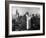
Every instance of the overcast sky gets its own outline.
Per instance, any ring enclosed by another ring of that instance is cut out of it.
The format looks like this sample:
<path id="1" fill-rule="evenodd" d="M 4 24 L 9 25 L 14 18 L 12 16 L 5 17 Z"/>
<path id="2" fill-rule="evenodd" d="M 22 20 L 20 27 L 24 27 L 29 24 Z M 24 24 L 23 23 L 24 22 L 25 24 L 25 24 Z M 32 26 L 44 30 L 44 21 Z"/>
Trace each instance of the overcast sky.
<path id="1" fill-rule="evenodd" d="M 40 8 L 34 7 L 12 7 L 12 14 L 15 15 L 16 14 L 16 10 L 18 10 L 19 14 L 22 15 L 23 15 L 27 12 L 29 12 L 29 14 L 39 14 L 40 12 Z"/>

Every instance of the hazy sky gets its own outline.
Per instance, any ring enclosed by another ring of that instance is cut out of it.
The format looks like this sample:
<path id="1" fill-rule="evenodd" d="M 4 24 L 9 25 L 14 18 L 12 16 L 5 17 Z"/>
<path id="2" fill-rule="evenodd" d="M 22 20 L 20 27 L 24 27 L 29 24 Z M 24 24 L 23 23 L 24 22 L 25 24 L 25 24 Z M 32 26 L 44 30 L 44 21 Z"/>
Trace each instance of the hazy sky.
<path id="1" fill-rule="evenodd" d="M 23 15 L 27 12 L 29 12 L 29 14 L 37 14 L 35 13 L 39 14 L 40 12 L 40 8 L 34 7 L 12 7 L 12 14 L 15 15 L 16 14 L 16 10 L 18 10 L 19 14 L 22 15 Z"/>

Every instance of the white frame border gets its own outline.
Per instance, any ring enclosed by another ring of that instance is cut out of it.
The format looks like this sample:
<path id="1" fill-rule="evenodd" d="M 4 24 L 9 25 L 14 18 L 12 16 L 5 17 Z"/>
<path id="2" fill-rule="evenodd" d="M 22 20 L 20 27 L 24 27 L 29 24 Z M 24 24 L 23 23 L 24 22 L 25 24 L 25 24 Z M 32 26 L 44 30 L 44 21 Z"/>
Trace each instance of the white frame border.
<path id="1" fill-rule="evenodd" d="M 32 34 L 43 33 L 43 6 L 41 5 L 26 5 L 22 4 L 24 5 L 20 4 L 9 4 L 9 26 L 8 24 L 9 28 L 9 35 L 16 35 L 27 34 Z M 39 7 L 40 9 L 40 30 L 30 31 L 13 31 L 12 33 L 12 6 L 16 6 L 25 7 Z"/>

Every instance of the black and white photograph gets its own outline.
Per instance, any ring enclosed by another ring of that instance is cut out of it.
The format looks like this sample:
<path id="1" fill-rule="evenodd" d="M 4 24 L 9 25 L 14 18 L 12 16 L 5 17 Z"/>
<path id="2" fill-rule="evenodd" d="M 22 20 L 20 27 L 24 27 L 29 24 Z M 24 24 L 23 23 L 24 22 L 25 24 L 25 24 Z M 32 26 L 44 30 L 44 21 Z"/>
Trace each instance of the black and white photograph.
<path id="1" fill-rule="evenodd" d="M 9 15 L 8 20 L 9 18 L 8 23 L 8 35 L 21 35 L 19 36 L 23 35 L 27 35 L 31 34 L 29 35 L 33 34 L 31 35 L 35 34 L 33 35 L 37 34 L 35 35 L 39 34 L 40 35 L 41 34 L 42 36 L 44 28 L 44 24 L 43 21 L 44 23 L 43 19 L 44 21 L 43 16 L 44 18 L 43 14 L 44 10 L 43 11 L 44 7 L 43 4 L 45 3 L 33 3 L 33 1 L 31 5 L 28 1 L 27 5 L 25 1 L 25 3 L 23 2 L 24 3 L 20 2 L 22 3 L 12 3 L 14 4 L 10 3 L 9 3 L 8 7 L 10 8 L 8 9 Z"/>
<path id="2" fill-rule="evenodd" d="M 40 8 L 34 7 L 14 7 L 13 5 L 12 9 L 13 13 L 12 11 L 12 31 L 19 31 L 32 30 L 40 30 Z"/>

